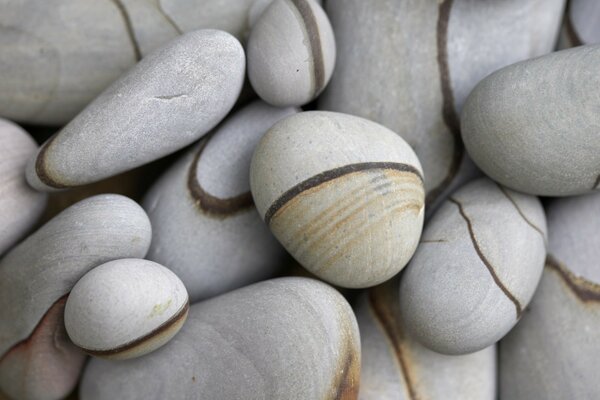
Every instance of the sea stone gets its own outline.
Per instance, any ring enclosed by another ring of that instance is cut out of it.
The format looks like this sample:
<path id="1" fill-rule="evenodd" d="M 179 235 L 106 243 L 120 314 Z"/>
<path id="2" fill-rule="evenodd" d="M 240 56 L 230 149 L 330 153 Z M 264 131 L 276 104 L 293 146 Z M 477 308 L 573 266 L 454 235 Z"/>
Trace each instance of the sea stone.
<path id="1" fill-rule="evenodd" d="M 255 203 L 260 215 L 286 249 L 306 268 L 320 278 L 339 286 L 356 288 L 372 286 L 389 279 L 404 267 L 416 248 L 422 229 L 424 213 L 424 191 L 420 163 L 410 146 L 396 134 L 380 125 L 362 118 L 333 112 L 314 111 L 300 113 L 278 122 L 265 135 L 257 147 L 251 163 L 250 183 Z"/>
<path id="2" fill-rule="evenodd" d="M 187 322 L 178 335 L 164 347 L 145 357 L 121 362 L 93 359 L 87 367 L 81 384 L 80 393 L 81 400 L 116 399 L 134 399 L 197 398 L 218 400 L 287 399 L 356 399 L 360 372 L 360 341 L 355 318 L 349 305 L 341 295 L 326 284 L 308 278 L 280 278 L 258 283 L 191 306 Z"/>
<path id="3" fill-rule="evenodd" d="M 491 400 L 496 399 L 496 347 L 491 346 L 475 353 L 459 356 L 450 356 L 437 353 L 423 346 L 409 335 L 401 321 L 398 294 L 398 279 L 393 279 L 362 294 L 358 299 L 355 310 L 361 336 L 361 381 L 359 399 L 370 400 L 456 399 Z"/>
<path id="4" fill-rule="evenodd" d="M 335 63 L 335 41 L 331 25 L 324 11 L 315 0 L 275 0 L 266 9 L 258 19 L 252 28 L 247 44 L 248 60 L 248 77 L 256 93 L 266 102 L 276 106 L 299 106 L 309 102 L 318 96 L 325 87 L 331 77 Z"/>
<path id="5" fill-rule="evenodd" d="M 413 147 L 423 166 L 428 205 L 433 204 L 458 175 L 469 173 L 458 169 L 464 156 L 460 133 L 458 116 L 468 94 L 477 82 L 496 69 L 521 60 L 548 53 L 553 50 L 562 15 L 565 0 L 514 0 L 492 1 L 466 0 L 385 0 L 374 2 L 359 0 L 328 0 L 326 10 L 332 24 L 336 39 L 337 55 L 336 68 L 330 83 L 318 101 L 318 108 L 357 115 L 380 123 L 400 135 Z"/>
<path id="6" fill-rule="evenodd" d="M 27 133 L 18 126 L 6 120 L 0 119 L 0 256 L 26 234 L 33 226 L 44 211 L 47 199 L 46 195 L 32 190 L 26 183 L 24 174 L 27 161 L 37 150 L 37 145 Z"/>
<path id="7" fill-rule="evenodd" d="M 590 44 L 600 43 L 600 3 L 596 0 L 570 0 L 567 11 L 565 14 L 563 25 L 559 41 L 559 48 L 563 49 L 578 46 Z"/>
<path id="8" fill-rule="evenodd" d="M 23 122 L 48 125 L 64 125 L 72 119 L 92 100 L 144 56 L 182 33 L 200 29 L 221 29 L 241 38 L 248 32 L 248 13 L 255 0 L 205 0 L 194 2 L 187 0 L 110 0 L 106 1 L 86 0 L 56 0 L 52 1 L 22 0 L 0 0 L 0 71 L 3 77 L 0 81 L 0 116 Z"/>
<path id="9" fill-rule="evenodd" d="M 494 344 L 516 324 L 533 295 L 542 273 L 546 251 L 546 224 L 543 209 L 537 198 L 506 189 L 485 178 L 471 182 L 453 194 L 440 208 L 430 220 L 423 234 L 420 245 L 402 278 L 400 286 L 400 305 L 403 319 L 408 331 L 424 345 L 435 351 L 445 354 L 465 354 L 477 351 Z"/>
<path id="10" fill-rule="evenodd" d="M 548 205 L 549 254 L 540 285 L 524 317 L 515 328 L 502 340 L 500 348 L 500 379 L 501 399 L 519 400 L 524 399 L 600 399 L 600 385 L 597 367 L 600 351 L 600 272 L 598 266 L 600 251 L 598 240 L 600 232 L 600 192 L 588 195 L 554 200 Z"/>
<path id="11" fill-rule="evenodd" d="M 89 105 L 71 122 L 43 145 L 37 155 L 30 160 L 27 169 L 27 180 L 37 190 L 47 190 L 77 186 L 101 180 L 152 161 L 182 148 L 197 140 L 222 120 L 233 106 L 240 92 L 244 77 L 245 57 L 240 43 L 231 35 L 222 31 L 210 30 L 201 30 L 182 35 L 146 57 L 107 89 Z"/>
<path id="12" fill-rule="evenodd" d="M 270 277 L 279 269 L 285 252 L 262 221 L 254 206 L 250 192 L 249 175 L 251 157 L 258 142 L 265 132 L 277 121 L 296 112 L 293 108 L 277 109 L 260 101 L 256 101 L 236 113 L 227 120 L 209 137 L 184 156 L 151 188 L 143 203 L 153 225 L 153 239 L 147 258 L 167 266 L 182 279 L 190 295 L 190 301 L 195 302 Z"/>
<path id="13" fill-rule="evenodd" d="M 151 229 L 149 220 L 142 208 L 130 199 L 117 195 L 99 195 L 79 202 L 62 212 L 10 251 L 0 262 L 0 348 L 0 390 L 17 399 L 57 399 L 67 395 L 76 383 L 83 357 L 66 339 L 61 317 L 50 313 L 63 306 L 65 298 L 78 280 L 92 268 L 110 260 L 131 257 L 141 258 L 145 256 L 151 241 Z M 30 371 L 40 371 L 35 376 L 27 375 Z M 69 365 L 64 360 L 72 360 L 77 366 Z M 39 365 L 30 355 L 39 356 Z M 16 378 L 15 371 L 22 371 L 23 375 Z"/>

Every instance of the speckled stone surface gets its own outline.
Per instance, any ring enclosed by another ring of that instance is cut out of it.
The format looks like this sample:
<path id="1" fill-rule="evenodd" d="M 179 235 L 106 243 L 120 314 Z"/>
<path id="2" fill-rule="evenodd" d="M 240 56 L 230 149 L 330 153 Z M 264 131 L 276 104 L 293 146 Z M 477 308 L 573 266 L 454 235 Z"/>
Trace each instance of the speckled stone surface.
<path id="1" fill-rule="evenodd" d="M 588 195 L 554 200 L 548 205 L 549 254 L 539 288 L 522 320 L 500 343 L 500 400 L 522 400 L 595 399 L 600 397 L 600 384 L 597 367 L 600 354 L 600 271 L 598 264 L 600 249 L 598 240 L 600 233 L 600 192 Z"/>
<path id="2" fill-rule="evenodd" d="M 188 290 L 192 303 L 269 277 L 282 267 L 281 263 L 285 252 L 262 221 L 255 208 L 250 191 L 249 176 L 251 158 L 255 147 L 266 131 L 277 121 L 296 112 L 293 108 L 280 109 L 268 105 L 261 101 L 256 101 L 232 115 L 208 138 L 203 141 L 184 156 L 151 188 L 143 203 L 153 224 L 153 240 L 147 257 L 168 267 L 182 279 Z"/>
<path id="3" fill-rule="evenodd" d="M 201 30 L 182 35 L 146 57 L 107 89 L 89 105 L 72 121 L 44 144 L 38 154 L 30 160 L 27 169 L 27 180 L 37 190 L 46 190 L 83 185 L 109 177 L 147 163 L 185 147 L 201 137 L 219 123 L 232 108 L 239 95 L 244 78 L 245 58 L 241 45 L 231 34 L 215 30 Z"/>
<path id="4" fill-rule="evenodd" d="M 543 208 L 537 198 L 508 190 L 485 177 L 467 184 L 450 196 L 430 220 L 422 236 L 419 247 L 402 277 L 400 288 L 400 306 L 406 329 L 420 342 L 431 349 L 444 354 L 465 354 L 477 351 L 494 344 L 516 324 L 533 295 L 541 276 L 546 254 L 546 223 Z"/>
<path id="5" fill-rule="evenodd" d="M 567 10 L 564 17 L 562 30 L 559 39 L 558 47 L 561 49 L 590 44 L 596 44 L 600 43 L 600 2 L 593 0 L 570 0 Z"/>
<path id="6" fill-rule="evenodd" d="M 581 194 L 600 189 L 600 114 L 597 109 L 600 102 L 600 75 L 597 68 L 600 63 L 600 45 L 565 50 L 531 60 L 511 65 L 496 72 L 480 82 L 470 95 L 461 115 L 461 125 L 466 149 L 477 165 L 491 178 L 510 188 L 527 193 L 548 196 L 561 196 Z"/>
<path id="7" fill-rule="evenodd" d="M 190 309 L 188 320 L 178 335 L 164 347 L 143 358 L 118 362 L 95 359 L 86 368 L 80 390 L 81 400 L 193 398 L 221 400 L 288 399 L 356 399 L 360 370 L 360 342 L 355 317 L 345 299 L 331 287 L 315 280 L 304 278 L 281 278 L 255 284 L 194 305 Z"/>

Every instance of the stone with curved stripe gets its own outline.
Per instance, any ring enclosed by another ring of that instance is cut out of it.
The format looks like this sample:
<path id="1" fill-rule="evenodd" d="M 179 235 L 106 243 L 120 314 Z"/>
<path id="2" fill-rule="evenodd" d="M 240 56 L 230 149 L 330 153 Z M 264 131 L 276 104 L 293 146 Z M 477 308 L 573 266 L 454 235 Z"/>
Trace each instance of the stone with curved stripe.
<path id="1" fill-rule="evenodd" d="M 533 295 L 541 276 L 546 254 L 546 222 L 543 208 L 537 198 L 505 189 L 485 177 L 467 184 L 452 195 L 440 208 L 429 222 L 423 234 L 421 243 L 402 278 L 400 289 L 400 304 L 405 325 L 413 337 L 432 350 L 445 354 L 466 354 L 480 350 L 497 342 L 516 324 Z"/>
<path id="2" fill-rule="evenodd" d="M 562 49 L 590 44 L 596 44 L 600 43 L 600 24 L 597 22 L 600 21 L 600 3 L 594 0 L 570 0 L 567 10 L 564 17 L 563 25 L 559 39 L 558 48 Z"/>
<path id="3" fill-rule="evenodd" d="M 285 248 L 306 268 L 319 277 L 342 287 L 364 287 L 376 285 L 390 278 L 402 269 L 414 252 L 422 229 L 424 210 L 424 192 L 420 164 L 412 149 L 397 135 L 380 125 L 361 118 L 338 113 L 316 111 L 301 113 L 280 121 L 263 137 L 254 154 L 251 167 L 251 188 L 259 213 Z"/>
<path id="4" fill-rule="evenodd" d="M 249 174 L 251 157 L 255 147 L 265 132 L 277 121 L 296 112 L 293 108 L 280 109 L 268 105 L 261 101 L 256 101 L 235 113 L 209 136 L 185 155 L 159 179 L 146 196 L 143 203 L 153 225 L 153 240 L 147 258 L 167 266 L 183 280 L 193 303 L 272 276 L 281 266 L 285 252 L 261 220 L 255 208 L 250 191 Z"/>

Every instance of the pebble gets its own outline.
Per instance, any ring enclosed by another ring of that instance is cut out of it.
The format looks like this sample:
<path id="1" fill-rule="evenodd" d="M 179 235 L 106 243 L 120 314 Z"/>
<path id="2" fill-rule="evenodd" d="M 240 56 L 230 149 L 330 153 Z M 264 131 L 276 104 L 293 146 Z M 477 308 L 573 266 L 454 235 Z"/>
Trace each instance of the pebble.
<path id="1" fill-rule="evenodd" d="M 275 106 L 299 106 L 310 102 L 320 94 L 330 80 L 335 64 L 335 40 L 329 19 L 317 1 L 313 0 L 274 0 L 261 15 L 253 26 L 247 43 L 248 61 L 248 76 L 254 90 L 264 101 Z"/>
<path id="2" fill-rule="evenodd" d="M 380 125 L 362 118 L 333 112 L 314 111 L 300 113 L 278 122 L 265 135 L 257 147 L 251 163 L 250 182 L 253 197 L 259 213 L 276 237 L 297 261 L 320 278 L 339 286 L 357 288 L 372 286 L 389 279 L 404 267 L 416 249 L 423 225 L 424 211 L 424 192 L 421 166 L 410 146 L 395 133 Z"/>
<path id="3" fill-rule="evenodd" d="M 537 198 L 508 190 L 486 178 L 482 178 L 468 184 L 450 196 L 430 220 L 422 236 L 420 244 L 400 283 L 400 304 L 403 320 L 409 332 L 425 346 L 440 353 L 454 355 L 471 353 L 486 348 L 499 340 L 516 324 L 533 295 L 541 276 L 546 255 L 546 223 L 543 208 Z"/>
<path id="4" fill-rule="evenodd" d="M 547 209 L 549 237 L 549 254 L 540 285 L 522 321 L 502 340 L 500 348 L 500 378 L 501 399 L 513 400 L 558 399 L 600 399 L 600 384 L 597 367 L 600 353 L 600 270 L 597 263 L 600 258 L 598 242 L 600 230 L 600 192 L 583 196 L 552 200 Z"/>
<path id="5" fill-rule="evenodd" d="M 359 400 L 411 400 L 420 399 L 439 400 L 443 399 L 492 400 L 496 399 L 496 349 L 494 345 L 472 354 L 457 356 L 442 355 L 423 346 L 409 335 L 401 321 L 398 294 L 398 279 L 393 279 L 360 295 L 354 307 L 361 335 L 361 381 L 359 395 Z"/>
<path id="6" fill-rule="evenodd" d="M 479 80 L 497 69 L 515 62 L 553 51 L 562 16 L 564 0 L 505 0 L 501 1 L 445 0 L 435 1 L 381 0 L 374 3 L 362 0 L 329 0 L 325 6 L 334 30 L 337 48 L 336 68 L 330 83 L 318 101 L 318 108 L 352 114 L 373 120 L 389 128 L 401 136 L 413 147 L 423 166 L 428 205 L 435 202 L 455 179 L 470 172 L 460 168 L 464 153 L 460 135 L 459 114 L 469 93 Z"/>
<path id="7" fill-rule="evenodd" d="M 64 128 L 44 144 L 38 154 L 30 160 L 27 169 L 27 180 L 35 189 L 47 191 L 92 183 L 150 162 L 191 144 L 213 128 L 227 115 L 237 99 L 244 79 L 245 57 L 240 43 L 231 35 L 222 31 L 210 30 L 200 30 L 183 35 L 146 57 L 101 94 Z"/>
<path id="8" fill-rule="evenodd" d="M 558 46 L 561 49 L 590 44 L 595 44 L 600 43 L 600 24 L 597 22 L 600 21 L 600 3 L 596 0 L 570 0 L 568 9 L 565 15 Z"/>
<path id="9" fill-rule="evenodd" d="M 130 258 L 111 261 L 95 268 L 82 277 L 72 289 L 66 303 L 64 318 L 66 330 L 72 342 L 90 355 L 117 360 L 135 358 L 149 353 L 164 345 L 181 329 L 187 317 L 189 306 L 188 296 L 185 287 L 179 278 L 166 267 L 151 261 Z"/>
<path id="10" fill-rule="evenodd" d="M 83 362 L 83 355 L 66 340 L 61 316 L 65 298 L 78 280 L 88 271 L 96 266 L 111 260 L 129 257 L 144 257 L 150 245 L 151 229 L 149 220 L 142 208 L 131 200 L 122 196 L 106 194 L 92 197 L 77 203 L 55 217 L 5 255 L 0 264 L 0 391 L 17 399 L 48 399 L 52 387 L 57 399 L 69 393 L 77 382 L 80 366 Z M 72 360 L 76 365 L 64 364 L 65 360 Z M 27 357 L 32 354 L 37 356 L 38 360 Z M 37 375 L 31 375 L 29 371 L 38 371 Z"/>
<path id="11" fill-rule="evenodd" d="M 600 119 L 597 107 L 600 101 L 598 65 L 600 61 L 600 45 L 569 49 L 509 66 L 496 72 L 480 82 L 470 95 L 462 114 L 461 123 L 466 148 L 475 163 L 491 178 L 508 187 L 525 193 L 547 196 L 561 196 L 582 194 L 600 189 L 600 136 L 598 130 Z"/>
<path id="12" fill-rule="evenodd" d="M 334 289 L 323 283 L 308 278 L 281 278 L 258 283 L 191 306 L 187 322 L 178 335 L 164 347 L 142 358 L 117 362 L 93 358 L 86 369 L 80 388 L 81 400 L 121 399 L 163 399 L 167 398 L 188 399 L 197 398 L 219 400 L 290 399 L 354 399 L 358 390 L 360 367 L 360 341 L 355 318 L 346 300 Z"/>
<path id="13" fill-rule="evenodd" d="M 0 119 L 0 194 L 0 251 L 0 256 L 25 235 L 34 225 L 43 213 L 47 200 L 47 195 L 32 190 L 27 184 L 24 177 L 24 173 L 27 161 L 37 150 L 37 145 L 27 133 L 18 126 L 6 120 Z"/>
<path id="14" fill-rule="evenodd" d="M 192 303 L 271 277 L 280 268 L 285 252 L 262 221 L 254 206 L 250 190 L 249 178 L 250 162 L 255 147 L 262 136 L 275 122 L 298 111 L 292 108 L 278 109 L 257 100 L 231 116 L 214 133 L 185 155 L 151 188 L 143 203 L 153 225 L 153 239 L 147 258 L 168 267 L 180 277 L 186 286 Z"/>

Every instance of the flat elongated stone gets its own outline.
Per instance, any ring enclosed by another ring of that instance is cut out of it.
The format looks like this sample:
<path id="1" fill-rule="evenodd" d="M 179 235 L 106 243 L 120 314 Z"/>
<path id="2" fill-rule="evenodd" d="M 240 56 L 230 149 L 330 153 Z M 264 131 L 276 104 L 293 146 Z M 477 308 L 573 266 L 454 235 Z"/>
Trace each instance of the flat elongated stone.
<path id="1" fill-rule="evenodd" d="M 255 284 L 194 305 L 190 309 L 188 320 L 178 335 L 164 347 L 143 358 L 118 362 L 95 359 L 87 366 L 81 385 L 80 394 L 81 400 L 192 398 L 234 400 L 273 399 L 356 399 L 360 372 L 360 342 L 355 318 L 346 300 L 331 287 L 315 280 L 304 278 L 281 278 Z"/>
<path id="2" fill-rule="evenodd" d="M 516 324 L 533 295 L 541 276 L 546 254 L 546 223 L 542 206 L 537 198 L 508 190 L 488 179 L 484 178 L 472 182 L 455 192 L 440 208 L 429 222 L 423 234 L 420 245 L 402 278 L 400 289 L 400 305 L 405 325 L 414 338 L 431 349 L 444 354 L 465 354 L 480 350 L 497 342 Z"/>
<path id="3" fill-rule="evenodd" d="M 286 249 L 307 269 L 319 277 L 340 286 L 356 288 L 372 286 L 389 279 L 404 267 L 416 248 L 421 232 L 424 214 L 424 192 L 420 162 L 409 145 L 398 136 L 383 126 L 362 118 L 333 112 L 314 111 L 300 113 L 280 121 L 267 132 L 259 144 L 252 159 L 250 181 L 253 197 L 260 215 Z"/>
<path id="4" fill-rule="evenodd" d="M 47 198 L 45 194 L 33 191 L 26 183 L 24 174 L 27 161 L 37 151 L 37 145 L 27 133 L 18 126 L 8 121 L 0 119 L 0 256 L 20 239 L 36 222 L 43 213 Z"/>
<path id="5" fill-rule="evenodd" d="M 66 296 L 78 280 L 90 269 L 105 262 L 126 257 L 143 257 L 148 249 L 151 237 L 150 221 L 142 208 L 130 199 L 117 195 L 99 195 L 84 200 L 70 207 L 51 220 L 9 252 L 0 262 L 0 390 L 15 398 L 42 399 L 61 398 L 71 390 L 76 383 L 81 360 L 75 355 L 80 352 L 65 339 L 62 317 L 47 315 L 53 310 L 61 315 L 63 311 L 56 311 L 54 307 L 62 307 Z M 15 377 L 13 365 L 24 365 L 21 376 Z M 29 354 L 46 355 L 39 358 L 40 365 L 30 359 Z M 63 363 L 65 359 L 73 360 L 75 367 Z M 35 376 L 28 375 L 31 370 L 40 372 Z M 57 341 L 46 339 L 53 336 Z"/>
<path id="6" fill-rule="evenodd" d="M 221 121 L 233 106 L 240 92 L 244 77 L 245 57 L 240 43 L 231 35 L 222 31 L 210 30 L 200 30 L 182 35 L 146 57 L 107 89 L 89 105 L 71 122 L 43 145 L 37 155 L 30 160 L 27 170 L 27 180 L 37 190 L 47 190 L 76 186 L 97 181 L 144 164 L 176 151 L 197 140 Z"/>
<path id="7" fill-rule="evenodd" d="M 583 45 L 600 43 L 600 7 L 600 3 L 595 0 L 570 0 L 567 12 L 566 11 L 559 41 L 559 48 L 563 49 Z"/>
<path id="8" fill-rule="evenodd" d="M 509 0 L 499 1 L 457 0 L 388 0 L 373 2 L 361 0 L 331 0 L 326 3 L 326 9 L 334 30 L 337 50 L 336 69 L 330 83 L 319 100 L 319 108 L 357 115 L 381 123 L 403 137 L 414 149 L 422 163 L 429 204 L 433 203 L 452 182 L 456 176 L 469 173 L 458 169 L 464 156 L 460 133 L 458 115 L 467 96 L 476 83 L 494 70 L 515 62 L 552 51 L 556 40 L 565 0 Z"/>
<path id="9" fill-rule="evenodd" d="M 256 101 L 233 115 L 208 138 L 203 141 L 172 167 L 152 188 L 144 200 L 144 204 L 153 225 L 153 239 L 147 258 L 168 267 L 182 279 L 190 295 L 191 302 L 195 302 L 269 277 L 278 270 L 285 252 L 261 220 L 255 208 L 250 191 L 249 177 L 250 163 L 255 146 L 266 131 L 277 121 L 296 112 L 293 108 L 277 109 L 260 101 Z"/>
<path id="10" fill-rule="evenodd" d="M 531 60 L 511 65 L 496 72 L 480 82 L 470 95 L 462 114 L 461 123 L 466 148 L 477 165 L 490 177 L 506 186 L 526 193 L 549 196 L 560 196 L 581 194 L 600 189 L 600 115 L 597 110 L 600 99 L 598 65 L 600 61 L 600 45 L 565 50 Z"/>
<path id="11" fill-rule="evenodd" d="M 501 399 L 522 400 L 553 399 L 594 399 L 600 397 L 600 384 L 597 367 L 600 356 L 600 274 L 598 266 L 600 251 L 598 240 L 600 229 L 600 193 L 554 200 L 548 206 L 549 255 L 541 282 L 529 308 L 520 322 L 500 343 L 500 389 Z"/>

